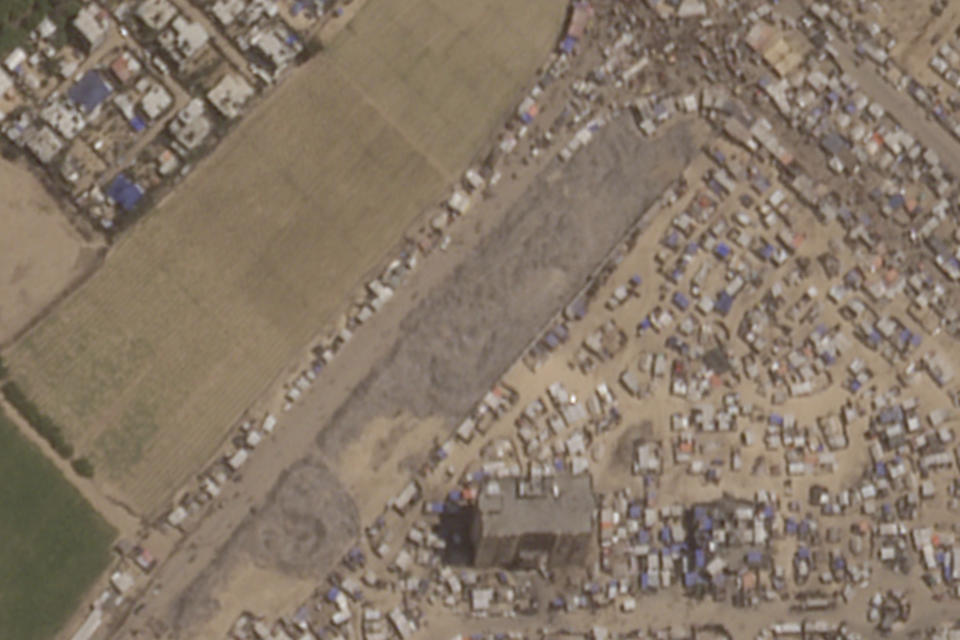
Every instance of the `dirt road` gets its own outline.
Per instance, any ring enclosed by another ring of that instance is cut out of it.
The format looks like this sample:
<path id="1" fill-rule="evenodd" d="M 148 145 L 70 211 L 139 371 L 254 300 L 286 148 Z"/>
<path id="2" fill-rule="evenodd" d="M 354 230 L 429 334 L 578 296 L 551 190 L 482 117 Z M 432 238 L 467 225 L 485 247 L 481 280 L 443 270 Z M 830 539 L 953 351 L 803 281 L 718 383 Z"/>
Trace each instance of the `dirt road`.
<path id="1" fill-rule="evenodd" d="M 583 278 L 692 157 L 705 134 L 703 123 L 686 121 L 670 128 L 658 140 L 642 140 L 626 117 L 609 125 L 596 142 L 578 155 L 567 168 L 552 160 L 543 170 L 529 169 L 519 180 L 501 185 L 495 198 L 480 205 L 458 228 L 448 252 L 429 258 L 428 266 L 416 272 L 382 313 L 378 314 L 324 373 L 309 396 L 286 417 L 273 441 L 249 462 L 238 485 L 227 489 L 227 500 L 188 537 L 189 549 L 181 549 L 158 571 L 153 584 L 159 588 L 140 613 L 128 620 L 123 632 L 149 627 L 183 638 L 218 610 L 217 591 L 228 589 L 237 568 L 252 563 L 280 574 L 288 572 L 283 555 L 298 545 L 311 549 L 305 556 L 323 559 L 337 557 L 353 541 L 358 523 L 354 503 L 369 509 L 369 497 L 400 488 L 412 458 L 425 454 L 433 437 L 446 433 L 516 357 L 528 340 L 583 283 Z M 405 415 L 435 418 L 436 434 L 398 430 L 387 445 L 385 457 L 373 460 L 365 431 Z M 275 507 L 275 497 L 288 491 L 286 483 L 297 483 L 299 495 L 326 517 L 311 539 L 308 528 L 287 526 L 287 513 Z M 318 565 L 312 565 L 316 585 L 323 579 Z M 304 483 L 301 474 L 326 480 Z"/>

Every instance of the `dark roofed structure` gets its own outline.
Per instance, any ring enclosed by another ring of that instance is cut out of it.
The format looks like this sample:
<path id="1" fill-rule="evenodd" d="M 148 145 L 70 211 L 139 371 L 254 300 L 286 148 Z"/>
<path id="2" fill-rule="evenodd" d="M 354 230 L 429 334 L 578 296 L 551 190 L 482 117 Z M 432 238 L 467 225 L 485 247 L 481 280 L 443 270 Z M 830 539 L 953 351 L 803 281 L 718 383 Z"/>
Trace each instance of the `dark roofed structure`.
<path id="1" fill-rule="evenodd" d="M 90 70 L 84 74 L 82 78 L 68 90 L 68 97 L 86 114 L 91 114 L 113 91 L 103 78 L 100 73 L 94 70 Z"/>
<path id="2" fill-rule="evenodd" d="M 125 174 L 121 173 L 115 177 L 105 194 L 125 212 L 130 212 L 139 202 L 142 198 L 144 194 L 143 188 L 133 182 Z"/>
<path id="3" fill-rule="evenodd" d="M 585 563 L 593 535 L 596 506 L 591 477 L 587 474 L 578 475 L 560 474 L 553 476 L 526 478 L 500 478 L 488 480 L 480 492 L 471 532 L 476 566 L 535 567 L 544 562 L 547 566 L 556 566 Z"/>

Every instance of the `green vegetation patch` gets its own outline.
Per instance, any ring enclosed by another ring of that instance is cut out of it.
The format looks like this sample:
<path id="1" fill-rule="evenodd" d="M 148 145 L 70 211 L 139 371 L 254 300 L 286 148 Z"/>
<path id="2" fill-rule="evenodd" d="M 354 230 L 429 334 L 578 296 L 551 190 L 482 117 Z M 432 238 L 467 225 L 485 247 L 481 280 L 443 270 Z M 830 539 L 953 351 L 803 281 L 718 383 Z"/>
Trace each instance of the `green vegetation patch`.
<path id="1" fill-rule="evenodd" d="M 81 0 L 0 0 L 0 55 L 5 54 L 18 46 L 28 42 L 29 34 L 42 20 L 46 15 L 57 27 L 57 32 L 53 38 L 55 46 L 60 46 L 65 40 L 65 31 L 68 24 L 76 15 L 82 6 Z"/>
<path id="2" fill-rule="evenodd" d="M 34 445 L 25 440 L 5 415 L 0 411 L 0 467 L 3 471 L 3 480 L 0 484 L 0 575 L 0 638 L 39 640 L 53 637 L 80 603 L 81 598 L 107 566 L 111 545 L 117 533 L 83 498 L 77 491 Z"/>
<path id="3" fill-rule="evenodd" d="M 32 402 L 15 382 L 7 381 L 0 389 L 5 397 L 40 435 L 49 443 L 60 456 L 68 460 L 73 456 L 74 448 L 67 440 L 60 426 L 51 418 L 45 414 Z"/>

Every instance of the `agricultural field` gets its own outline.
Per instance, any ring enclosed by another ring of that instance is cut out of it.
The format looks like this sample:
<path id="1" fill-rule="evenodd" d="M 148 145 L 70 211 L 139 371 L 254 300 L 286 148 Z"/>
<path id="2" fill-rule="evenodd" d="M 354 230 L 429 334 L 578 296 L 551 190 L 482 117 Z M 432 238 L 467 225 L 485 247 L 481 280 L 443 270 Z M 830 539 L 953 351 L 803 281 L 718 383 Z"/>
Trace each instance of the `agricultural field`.
<path id="1" fill-rule="evenodd" d="M 115 532 L 83 499 L 80 494 L 42 454 L 36 447 L 23 438 L 14 425 L 0 412 L 0 465 L 5 479 L 0 486 L 0 588 L 0 637 L 32 640 L 52 637 L 72 613 L 86 591 L 107 565 Z"/>
<path id="2" fill-rule="evenodd" d="M 83 240 L 61 213 L 57 203 L 28 171 L 20 165 L 0 159 L 0 240 L 0 345 L 8 343 L 63 292 L 70 284 L 94 267 L 98 260 L 96 246 Z"/>
<path id="3" fill-rule="evenodd" d="M 142 513 L 153 513 L 216 451 L 230 426 L 346 301 L 422 210 L 439 199 L 518 101 L 559 35 L 567 5 L 566 0 L 418 0 L 402 3 L 372 0 L 332 44 L 295 73 L 249 117 L 178 191 L 120 241 L 103 268 L 4 355 L 23 389 L 62 425 L 79 451 L 94 457 L 100 486 Z"/>

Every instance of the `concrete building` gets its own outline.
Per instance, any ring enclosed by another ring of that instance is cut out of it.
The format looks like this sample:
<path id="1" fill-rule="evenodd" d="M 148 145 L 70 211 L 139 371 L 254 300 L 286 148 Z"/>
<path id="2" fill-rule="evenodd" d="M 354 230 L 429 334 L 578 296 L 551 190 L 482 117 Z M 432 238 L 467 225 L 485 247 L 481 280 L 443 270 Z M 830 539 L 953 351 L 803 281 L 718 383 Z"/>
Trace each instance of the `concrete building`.
<path id="1" fill-rule="evenodd" d="M 110 24 L 106 11 L 96 4 L 88 4 L 82 8 L 74 19 L 72 25 L 81 38 L 88 54 L 103 44 L 109 32 Z"/>
<path id="2" fill-rule="evenodd" d="M 251 31 L 250 43 L 261 64 L 271 73 L 276 76 L 286 68 L 289 64 L 293 62 L 297 54 L 302 48 L 299 42 L 281 26 L 276 25 L 266 28 L 257 27 Z"/>
<path id="3" fill-rule="evenodd" d="M 548 566 L 560 566 L 586 562 L 593 536 L 596 505 L 592 487 L 592 478 L 587 474 L 576 475 L 563 474 L 554 476 L 523 478 L 498 478 L 487 481 L 479 494 L 471 530 L 471 540 L 475 550 L 474 562 L 477 567 L 503 566 L 512 567 L 519 566 L 534 567 L 543 562 Z"/>
<path id="4" fill-rule="evenodd" d="M 207 97 L 211 104 L 226 118 L 233 119 L 239 116 L 243 107 L 254 93 L 253 88 L 239 75 L 232 73 L 228 73 L 207 93 Z"/>
<path id="5" fill-rule="evenodd" d="M 195 98 L 177 114 L 176 118 L 172 119 L 168 127 L 170 134 L 184 148 L 189 151 L 197 148 L 208 137 L 213 125 L 207 117 L 203 102 L 200 98 Z"/>
<path id="6" fill-rule="evenodd" d="M 148 78 L 142 78 L 137 84 L 137 91 L 142 93 L 140 104 L 141 109 L 150 121 L 156 120 L 169 108 L 173 105 L 173 98 L 169 92 L 160 84 Z"/>
<path id="7" fill-rule="evenodd" d="M 173 19 L 169 28 L 160 34 L 159 41 L 169 55 L 180 68 L 188 61 L 194 58 L 208 43 L 210 36 L 200 23 L 191 21 L 179 15 Z"/>
<path id="8" fill-rule="evenodd" d="M 137 17 L 142 21 L 145 26 L 154 31 L 159 31 L 163 29 L 177 16 L 178 12 L 175 6 L 167 0 L 145 0 L 138 5 L 135 12 Z"/>
<path id="9" fill-rule="evenodd" d="M 50 164 L 63 148 L 63 141 L 49 128 L 42 125 L 36 128 L 33 128 L 24 133 L 24 137 L 25 145 L 41 164 L 45 165 Z"/>

